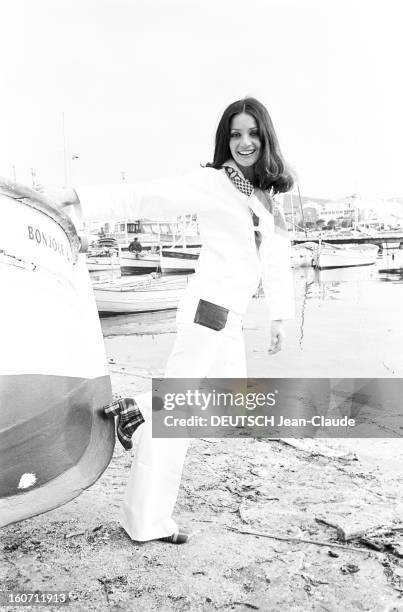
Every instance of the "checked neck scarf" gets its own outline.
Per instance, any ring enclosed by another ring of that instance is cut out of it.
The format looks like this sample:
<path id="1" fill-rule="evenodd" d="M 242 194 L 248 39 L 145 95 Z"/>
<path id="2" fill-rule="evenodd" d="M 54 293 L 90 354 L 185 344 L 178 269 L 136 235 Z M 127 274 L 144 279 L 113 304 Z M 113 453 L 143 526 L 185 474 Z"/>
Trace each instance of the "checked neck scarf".
<path id="1" fill-rule="evenodd" d="M 241 192 L 248 196 L 252 195 L 254 191 L 254 187 L 250 181 L 242 176 L 240 172 L 232 165 L 224 165 L 224 168 L 227 175 L 237 188 Z"/>
<path id="2" fill-rule="evenodd" d="M 242 176 L 233 166 L 225 165 L 224 168 L 226 173 L 229 178 L 239 191 L 249 197 L 253 194 L 254 188 L 251 182 L 247 179 Z M 250 207 L 249 210 L 253 220 L 255 241 L 258 252 L 262 241 L 262 237 L 261 233 L 258 229 L 259 225 L 259 218 L 254 212 Z"/>
<path id="3" fill-rule="evenodd" d="M 269 190 L 262 190 L 254 187 L 250 181 L 244 177 L 233 161 L 231 160 L 222 165 L 228 177 L 239 191 L 249 197 L 255 194 L 256 196 L 269 213 L 273 215 L 274 225 L 274 231 L 289 239 L 287 226 L 282 212 L 274 200 Z M 255 229 L 255 240 L 257 248 L 260 246 L 262 238 L 261 234 L 258 230 L 259 224 L 259 218 L 250 207 L 250 212 L 252 216 Z"/>

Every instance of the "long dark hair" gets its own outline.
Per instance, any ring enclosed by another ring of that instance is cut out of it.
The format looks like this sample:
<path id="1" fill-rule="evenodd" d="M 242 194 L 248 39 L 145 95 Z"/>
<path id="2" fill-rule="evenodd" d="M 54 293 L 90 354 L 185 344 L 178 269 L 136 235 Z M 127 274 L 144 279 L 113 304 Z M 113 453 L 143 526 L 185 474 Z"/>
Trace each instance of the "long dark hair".
<path id="1" fill-rule="evenodd" d="M 221 118 L 216 133 L 213 163 L 206 163 L 207 166 L 220 169 L 227 160 L 231 158 L 229 143 L 231 122 L 234 116 L 241 113 L 246 113 L 254 117 L 258 128 L 261 145 L 260 156 L 254 167 L 255 175 L 254 186 L 263 189 L 273 189 L 274 193 L 286 192 L 293 188 L 294 178 L 282 155 L 272 121 L 268 112 L 264 105 L 254 98 L 248 97 L 234 102 L 227 107 Z"/>

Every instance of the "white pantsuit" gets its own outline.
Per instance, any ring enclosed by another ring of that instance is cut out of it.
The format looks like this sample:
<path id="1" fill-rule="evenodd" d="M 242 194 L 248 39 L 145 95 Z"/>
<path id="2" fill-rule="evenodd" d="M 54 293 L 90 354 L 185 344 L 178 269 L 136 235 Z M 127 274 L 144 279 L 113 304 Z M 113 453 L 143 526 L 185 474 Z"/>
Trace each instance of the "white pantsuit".
<path id="1" fill-rule="evenodd" d="M 177 315 L 178 331 L 175 344 L 168 361 L 165 376 L 171 378 L 246 378 L 245 350 L 242 329 L 242 318 L 261 279 L 268 304 L 268 317 L 274 320 L 292 318 L 294 308 L 293 284 L 290 263 L 290 243 L 286 232 L 276 232 L 274 217 L 255 194 L 249 195 L 240 192 L 228 178 L 224 170 L 201 168 L 198 172 L 181 178 L 136 185 L 127 184 L 77 189 L 84 218 L 106 220 L 127 218 L 134 219 L 157 216 L 172 217 L 179 214 L 196 212 L 203 246 L 194 277 L 188 285 L 180 302 Z M 133 540 L 144 541 L 170 535 L 178 529 L 172 518 L 188 443 L 187 439 L 153 439 L 151 435 L 151 392 L 135 396 L 145 421 L 136 432 L 137 442 L 134 459 L 120 515 L 121 523 Z M 228 310 L 228 318 L 224 328 L 217 331 L 193 322 L 199 299 L 210 302 Z M 258 252 L 256 248 L 251 209 L 258 218 L 262 241 Z"/>
<path id="2" fill-rule="evenodd" d="M 145 423 L 136 432 L 135 460 L 132 466 L 120 514 L 121 524 L 133 540 L 142 541 L 170 535 L 178 529 L 171 517 L 175 504 L 180 483 L 183 465 L 188 447 L 189 439 L 175 439 L 151 438 L 151 392 L 135 396 L 136 400 L 145 419 Z M 234 321 L 218 332 L 194 323 L 179 323 L 176 341 L 168 361 L 165 376 L 169 378 L 202 378 L 206 376 L 217 378 L 246 378 L 246 364 L 241 317 L 234 317 Z"/>

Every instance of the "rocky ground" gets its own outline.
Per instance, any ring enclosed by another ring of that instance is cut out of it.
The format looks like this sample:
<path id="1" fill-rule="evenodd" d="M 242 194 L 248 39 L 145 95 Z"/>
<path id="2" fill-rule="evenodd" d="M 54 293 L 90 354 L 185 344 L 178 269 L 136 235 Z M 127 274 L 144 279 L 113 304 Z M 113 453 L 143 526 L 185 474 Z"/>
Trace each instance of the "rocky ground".
<path id="1" fill-rule="evenodd" d="M 180 524 L 189 528 L 194 535 L 187 545 L 177 546 L 156 542 L 139 544 L 131 541 L 118 524 L 117 512 L 131 462 L 131 454 L 117 446 L 109 467 L 97 483 L 75 500 L 48 513 L 5 528 L 2 532 L 1 584 L 8 590 L 70 591 L 72 610 L 207 611 L 220 610 L 305 611 L 354 611 L 389 612 L 403 610 L 403 575 L 402 448 L 399 440 L 316 440 L 199 439 L 193 441 L 188 455 L 175 515 Z M 146 387 L 150 372 L 159 373 L 172 340 L 170 328 L 164 330 L 158 343 L 158 359 L 131 358 L 130 364 L 121 347 L 133 336 L 108 338 L 106 342 L 115 392 L 125 395 Z"/>

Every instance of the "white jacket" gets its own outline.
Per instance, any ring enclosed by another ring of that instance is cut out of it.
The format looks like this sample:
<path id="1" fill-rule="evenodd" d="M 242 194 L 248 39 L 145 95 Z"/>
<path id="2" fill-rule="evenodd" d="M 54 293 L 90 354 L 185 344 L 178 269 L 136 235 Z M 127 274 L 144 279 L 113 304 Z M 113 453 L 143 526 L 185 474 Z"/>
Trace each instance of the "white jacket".
<path id="1" fill-rule="evenodd" d="M 290 263 L 290 240 L 282 233 L 275 232 L 273 217 L 254 194 L 248 196 L 241 193 L 229 179 L 224 171 L 206 167 L 183 177 L 133 184 L 119 184 L 77 188 L 83 218 L 107 221 L 121 218 L 136 219 L 150 217 L 170 217 L 187 213 L 197 213 L 202 245 L 202 249 L 195 274 L 185 291 L 179 310 L 179 319 L 191 318 L 199 299 L 215 303 L 241 315 L 245 313 L 249 302 L 256 290 L 261 278 L 269 309 L 269 317 L 274 320 L 294 317 L 294 297 L 292 273 Z M 258 253 L 255 244 L 253 222 L 250 209 L 259 217 L 262 242 Z"/>

